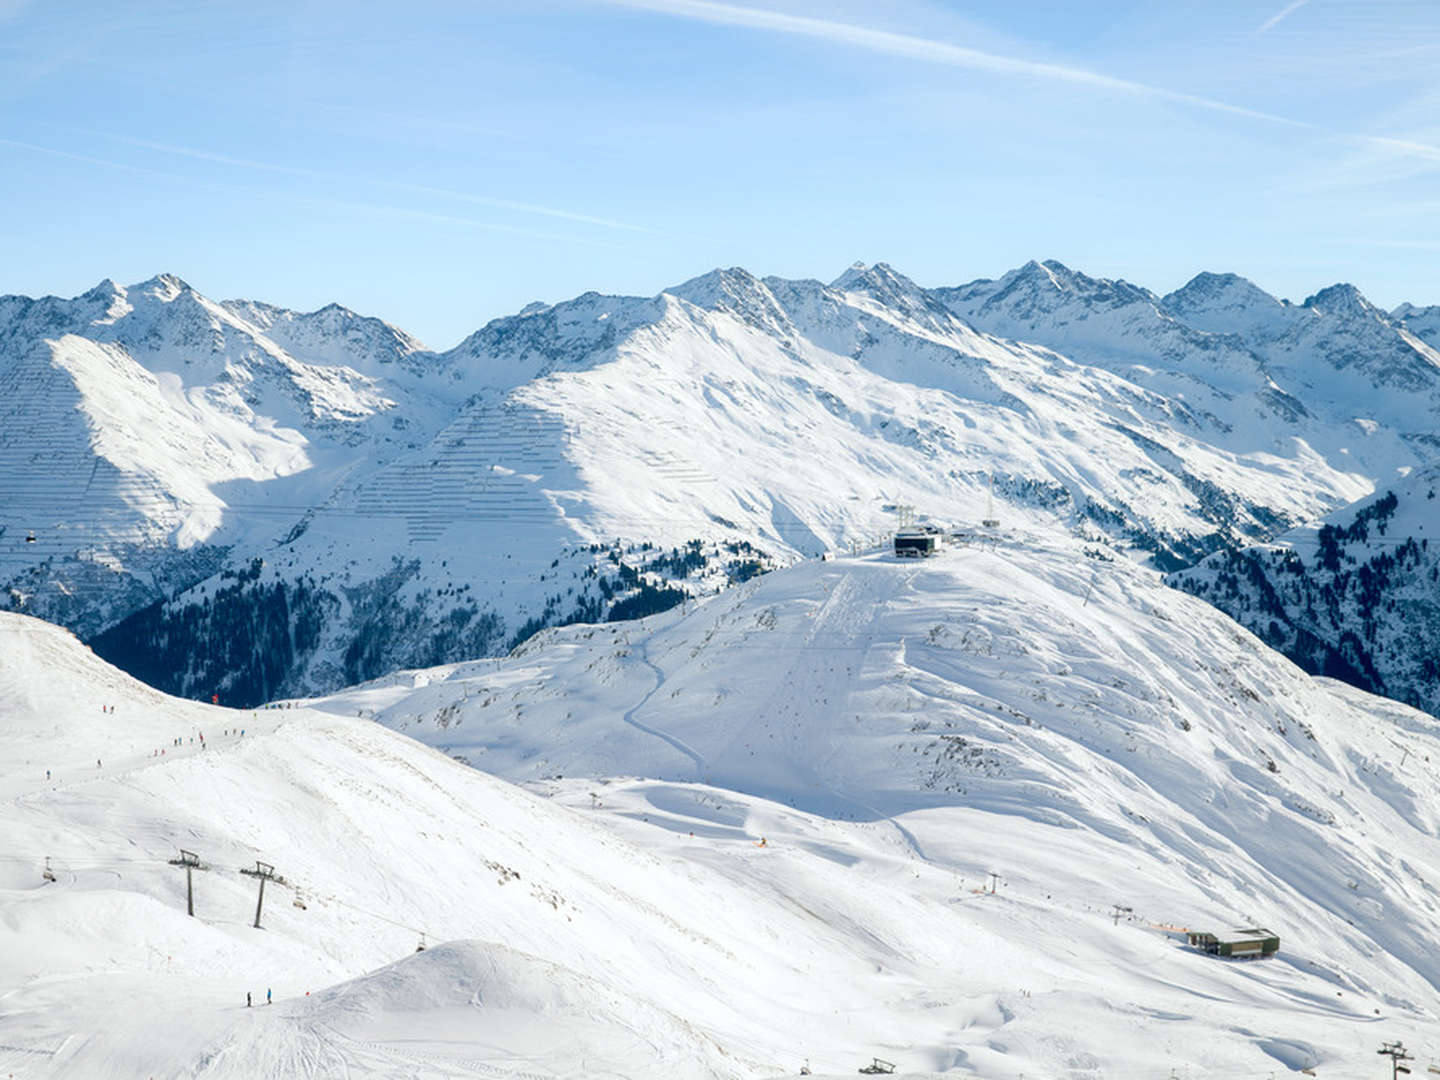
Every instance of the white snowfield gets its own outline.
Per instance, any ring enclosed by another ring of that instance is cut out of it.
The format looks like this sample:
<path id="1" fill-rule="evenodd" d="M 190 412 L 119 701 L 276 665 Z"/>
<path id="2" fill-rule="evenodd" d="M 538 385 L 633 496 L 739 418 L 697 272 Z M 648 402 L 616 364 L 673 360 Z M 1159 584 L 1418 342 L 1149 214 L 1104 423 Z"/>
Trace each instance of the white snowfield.
<path id="1" fill-rule="evenodd" d="M 1154 573 L 1063 536 L 1013 534 L 916 563 L 878 554 L 802 563 L 696 606 L 633 624 L 548 631 L 512 658 L 400 674 L 297 708 L 238 712 L 165 698 L 105 666 L 57 627 L 0 614 L 0 1077 L 711 1077 L 848 1076 L 877 1056 L 904 1073 L 1011 1078 L 1240 1077 L 1309 1069 L 1321 1076 L 1376 1076 L 1380 1043 L 1402 1039 L 1422 1070 L 1440 1053 L 1436 808 L 1440 721 L 1300 672 L 1205 604 L 1163 587 Z M 1214 931 L 1253 924 L 1280 935 L 1281 953 L 1269 961 L 1231 962 L 1191 951 L 1175 927 Z M 180 848 L 196 853 L 195 918 L 187 917 Z M 257 860 L 276 868 L 256 930 Z"/>
<path id="2" fill-rule="evenodd" d="M 334 306 L 304 314 L 249 301 L 214 302 L 170 275 L 125 288 L 106 282 L 75 299 L 0 297 L 0 606 L 71 626 L 86 640 L 163 600 L 155 630 L 218 636 L 280 594 L 315 625 L 262 681 L 254 655 L 197 661 L 172 687 L 239 700 L 321 692 L 400 666 L 502 652 L 532 628 L 607 610 L 615 596 L 604 551 L 650 544 L 665 554 L 699 542 L 708 557 L 701 568 L 646 570 L 652 584 L 676 580 L 697 596 L 729 582 L 724 543 L 750 545 L 778 565 L 873 537 L 893 525 L 896 503 L 943 523 L 981 520 L 993 498 L 1008 520 L 1126 539 L 1173 568 L 1223 545 L 1265 539 L 1367 495 L 1402 472 L 1440 461 L 1432 435 L 1440 408 L 1440 359 L 1421 308 L 1387 316 L 1344 285 L 1292 306 L 1231 275 L 1202 275 L 1168 298 L 1048 262 L 956 288 L 925 289 L 884 264 L 854 267 L 827 285 L 717 269 L 650 298 L 586 295 L 495 320 L 446 353 L 430 352 L 398 329 Z M 222 601 L 251 566 L 258 577 L 232 608 Z"/>

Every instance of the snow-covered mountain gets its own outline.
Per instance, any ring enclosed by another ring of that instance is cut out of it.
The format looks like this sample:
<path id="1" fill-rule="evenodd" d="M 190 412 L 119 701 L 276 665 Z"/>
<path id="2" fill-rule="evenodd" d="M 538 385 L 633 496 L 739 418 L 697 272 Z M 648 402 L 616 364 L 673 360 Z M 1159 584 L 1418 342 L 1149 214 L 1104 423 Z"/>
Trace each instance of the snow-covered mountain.
<path id="1" fill-rule="evenodd" d="M 1219 553 L 1172 577 L 1173 584 L 1212 603 L 1310 671 L 1336 677 L 1440 715 L 1440 500 L 1440 471 L 1432 468 L 1411 474 L 1374 495 L 1309 526 L 1287 532 L 1270 543 Z"/>
<path id="2" fill-rule="evenodd" d="M 1412 334 L 1433 348 L 1440 349 L 1440 305 L 1418 307 L 1412 304 L 1404 303 L 1391 312 L 1391 318 Z"/>
<path id="3" fill-rule="evenodd" d="M 249 713 L 170 699 L 109 668 L 57 627 L 0 614 L 0 961 L 0 1070 L 30 1077 L 332 1075 L 724 1077 L 849 1076 L 878 1056 L 909 1075 L 1109 1077 L 1372 1074 L 1380 1041 L 1402 1039 L 1422 1069 L 1440 1055 L 1440 943 L 1435 932 L 1440 724 L 1425 714 L 1301 672 L 1215 610 L 1105 547 L 1045 530 L 950 550 L 919 564 L 876 555 L 807 561 L 704 601 L 631 623 L 546 630 L 512 657 L 396 674 L 321 701 Z M 1221 960 L 1187 947 L 1179 928 L 1221 930 L 1243 923 L 1279 934 L 1279 956 L 1259 963 Z M 284 876 L 265 892 L 263 931 L 254 929 L 257 860 Z M 178 847 L 196 853 L 195 918 L 188 917 Z"/>
<path id="4" fill-rule="evenodd" d="M 325 499 L 340 476 L 374 457 L 418 444 L 410 429 L 435 428 L 448 407 L 331 360 L 340 342 L 358 363 L 373 355 L 371 321 L 326 309 L 315 317 L 336 332 L 318 344 L 318 355 L 287 351 L 230 308 L 210 301 L 167 274 L 127 289 L 107 281 L 74 300 L 0 298 L 0 569 L 12 607 L 34 611 L 90 635 L 164 596 L 220 570 L 228 554 L 266 547 L 307 507 Z"/>
<path id="5" fill-rule="evenodd" d="M 333 688 L 402 667 L 503 653 L 544 625 L 634 616 L 715 591 L 759 571 L 882 535 L 903 505 L 947 526 L 978 523 L 992 499 L 1003 522 L 1107 538 L 1169 569 L 1272 535 L 1357 500 L 1405 470 L 1437 462 L 1433 349 L 1344 286 L 1290 306 L 1237 279 L 1201 278 L 1164 300 L 1130 284 L 1091 279 L 1051 261 L 956 289 L 924 289 L 886 265 L 856 266 L 828 285 L 716 270 L 649 299 L 587 295 L 494 321 L 446 353 L 429 353 L 397 329 L 333 306 L 305 315 L 253 302 L 213 303 L 172 277 L 125 289 L 107 283 L 74 300 L 0 299 L 0 601 L 76 628 L 103 654 L 167 690 L 243 703 Z"/>

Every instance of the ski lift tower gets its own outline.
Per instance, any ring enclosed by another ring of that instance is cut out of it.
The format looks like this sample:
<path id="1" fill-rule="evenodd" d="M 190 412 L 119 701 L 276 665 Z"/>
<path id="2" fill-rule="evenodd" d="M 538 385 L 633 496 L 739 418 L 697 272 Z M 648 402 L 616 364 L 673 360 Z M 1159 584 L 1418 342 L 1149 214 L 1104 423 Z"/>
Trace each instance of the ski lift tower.
<path id="1" fill-rule="evenodd" d="M 254 925 L 255 929 L 261 929 L 261 917 L 265 883 L 272 880 L 281 885 L 287 884 L 282 876 L 276 874 L 274 866 L 257 860 L 255 869 L 241 868 L 239 872 L 244 875 L 255 877 L 259 882 L 259 887 Z"/>
<path id="2" fill-rule="evenodd" d="M 982 520 L 982 524 L 985 528 L 994 529 L 1000 527 L 1000 520 L 996 518 L 995 511 L 993 494 L 994 478 L 992 473 L 987 494 L 986 516 Z"/>

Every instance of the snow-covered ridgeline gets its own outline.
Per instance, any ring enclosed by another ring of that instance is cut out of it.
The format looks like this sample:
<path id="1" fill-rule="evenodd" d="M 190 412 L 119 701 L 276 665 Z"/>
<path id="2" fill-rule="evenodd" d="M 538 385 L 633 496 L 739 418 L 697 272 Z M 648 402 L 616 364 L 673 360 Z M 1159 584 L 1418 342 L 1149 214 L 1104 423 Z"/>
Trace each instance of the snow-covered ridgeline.
<path id="1" fill-rule="evenodd" d="M 1362 497 L 1401 470 L 1433 461 L 1433 350 L 1345 286 L 1289 306 L 1233 276 L 1205 275 L 1164 300 L 1126 283 L 1097 281 L 1053 263 L 1033 263 L 996 281 L 927 291 L 885 265 L 853 268 L 829 285 L 716 270 L 648 300 L 590 294 L 495 321 L 446 353 L 429 353 L 397 329 L 333 306 L 305 315 L 253 302 L 213 303 L 170 276 L 125 289 L 107 283 L 72 301 L 0 299 L 0 383 L 13 387 L 0 435 L 0 579 L 4 604 L 76 626 L 110 657 L 182 693 L 247 701 L 335 686 L 403 666 L 504 651 L 541 625 L 644 611 L 884 531 L 902 503 L 946 524 L 975 522 L 993 497 L 1006 521 L 1106 537 L 1170 567 L 1276 532 Z M 173 649 L 199 643 L 180 663 Z"/>

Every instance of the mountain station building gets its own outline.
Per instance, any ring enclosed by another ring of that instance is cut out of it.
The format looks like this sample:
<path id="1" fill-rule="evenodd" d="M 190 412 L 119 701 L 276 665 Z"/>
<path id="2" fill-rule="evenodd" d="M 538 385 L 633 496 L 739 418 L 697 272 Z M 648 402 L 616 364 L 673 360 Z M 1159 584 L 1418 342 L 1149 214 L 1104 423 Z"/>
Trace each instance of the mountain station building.
<path id="1" fill-rule="evenodd" d="M 938 534 L 928 531 L 916 530 L 897 532 L 894 537 L 894 554 L 898 557 L 927 557 L 935 554 L 938 550 Z"/>
<path id="2" fill-rule="evenodd" d="M 1208 954 L 1239 958 L 1262 958 L 1274 955 L 1279 950 L 1279 937 L 1265 928 L 1243 928 L 1224 932 L 1219 935 L 1207 932 L 1187 932 L 1189 944 Z"/>

